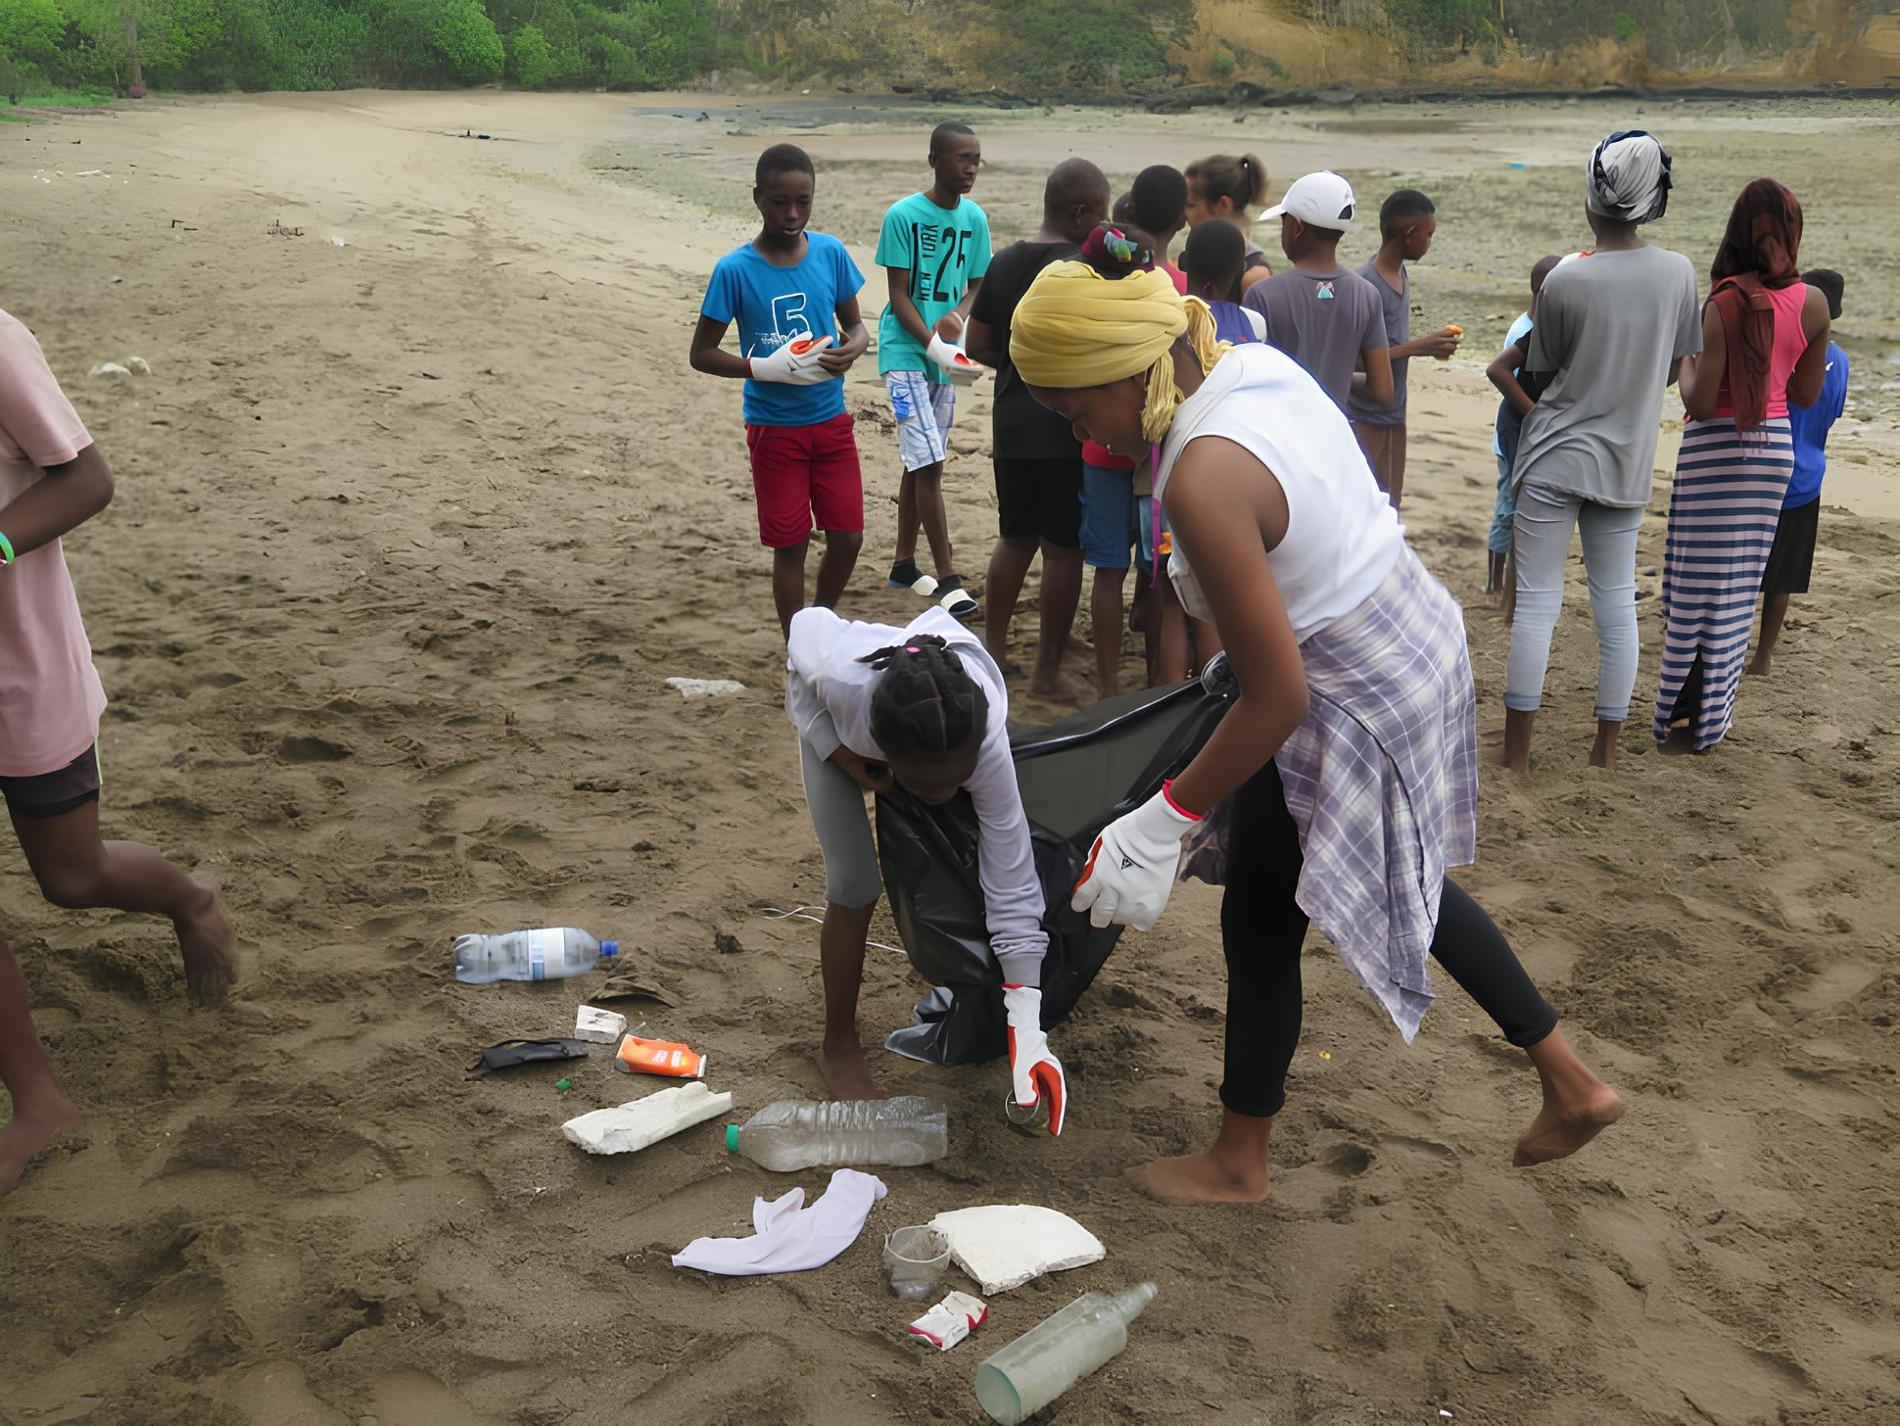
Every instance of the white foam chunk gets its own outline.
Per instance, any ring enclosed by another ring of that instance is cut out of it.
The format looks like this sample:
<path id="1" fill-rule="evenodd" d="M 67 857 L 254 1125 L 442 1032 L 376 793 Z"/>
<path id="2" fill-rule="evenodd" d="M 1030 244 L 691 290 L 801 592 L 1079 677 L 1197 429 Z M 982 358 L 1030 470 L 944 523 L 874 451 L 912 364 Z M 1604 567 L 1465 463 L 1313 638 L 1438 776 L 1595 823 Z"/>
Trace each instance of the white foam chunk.
<path id="1" fill-rule="evenodd" d="M 687 677 L 667 677 L 664 682 L 688 700 L 731 695 L 747 691 L 744 684 L 729 679 L 706 679 Z"/>
<path id="2" fill-rule="evenodd" d="M 566 1139 L 591 1153 L 605 1155 L 638 1151 L 698 1123 L 730 1111 L 732 1094 L 714 1094 L 703 1082 L 693 1081 L 616 1107 L 593 1111 L 565 1122 L 561 1128 Z"/>
<path id="3" fill-rule="evenodd" d="M 618 1013 L 583 1004 L 577 1010 L 574 1036 L 578 1039 L 591 1042 L 612 1044 L 617 1042 L 628 1026 L 626 1017 Z"/>
<path id="4" fill-rule="evenodd" d="M 1100 1261 L 1106 1255 L 1102 1242 L 1075 1220 L 1053 1209 L 1032 1205 L 988 1205 L 940 1213 L 929 1223 L 949 1240 L 952 1260 L 990 1295 L 1012 1289 L 1046 1273 L 1066 1270 Z"/>

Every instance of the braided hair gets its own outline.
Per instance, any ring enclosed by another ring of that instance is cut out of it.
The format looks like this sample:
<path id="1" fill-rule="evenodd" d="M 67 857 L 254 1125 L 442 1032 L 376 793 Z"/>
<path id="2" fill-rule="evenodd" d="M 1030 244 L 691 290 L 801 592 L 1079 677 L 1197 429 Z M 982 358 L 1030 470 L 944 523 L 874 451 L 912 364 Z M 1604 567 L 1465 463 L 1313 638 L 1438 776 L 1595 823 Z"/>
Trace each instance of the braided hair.
<path id="1" fill-rule="evenodd" d="M 977 687 L 962 663 L 940 635 L 910 635 L 903 644 L 878 649 L 858 660 L 882 673 L 872 692 L 869 727 L 880 748 L 890 753 L 923 757 L 941 756 L 965 747 L 979 732 Z"/>

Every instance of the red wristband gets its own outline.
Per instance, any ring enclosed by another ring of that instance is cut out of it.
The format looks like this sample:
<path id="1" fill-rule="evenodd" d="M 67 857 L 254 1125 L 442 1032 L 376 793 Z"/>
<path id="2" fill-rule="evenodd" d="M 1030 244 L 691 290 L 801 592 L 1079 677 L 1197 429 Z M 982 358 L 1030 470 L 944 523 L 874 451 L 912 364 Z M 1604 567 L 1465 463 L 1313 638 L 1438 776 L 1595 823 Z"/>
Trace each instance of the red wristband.
<path id="1" fill-rule="evenodd" d="M 1172 795 L 1171 790 L 1174 781 L 1170 779 L 1163 783 L 1162 794 L 1170 807 L 1182 817 L 1198 822 L 1204 819 L 1203 814 L 1194 813 L 1180 804 Z"/>

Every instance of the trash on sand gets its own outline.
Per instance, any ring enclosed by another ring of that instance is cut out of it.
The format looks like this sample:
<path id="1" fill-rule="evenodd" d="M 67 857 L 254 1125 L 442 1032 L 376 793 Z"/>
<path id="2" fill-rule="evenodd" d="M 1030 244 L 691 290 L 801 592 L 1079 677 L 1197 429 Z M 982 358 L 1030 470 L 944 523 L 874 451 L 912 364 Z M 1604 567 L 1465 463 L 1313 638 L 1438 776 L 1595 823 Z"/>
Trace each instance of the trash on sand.
<path id="1" fill-rule="evenodd" d="M 532 1063 L 562 1061 L 583 1058 L 588 1054 L 587 1046 L 583 1041 L 561 1038 L 543 1039 L 512 1039 L 483 1049 L 469 1067 L 471 1078 L 479 1078 L 495 1071 Z"/>
<path id="2" fill-rule="evenodd" d="M 620 1036 L 613 1067 L 625 1073 L 641 1073 L 681 1079 L 700 1079 L 704 1077 L 708 1055 L 693 1050 L 683 1043 L 655 1040 L 628 1033 Z"/>
<path id="3" fill-rule="evenodd" d="M 664 680 L 666 685 L 676 690 L 686 699 L 690 700 L 713 697 L 728 696 L 746 691 L 745 685 L 730 679 L 705 679 L 685 677 L 669 677 Z"/>
<path id="4" fill-rule="evenodd" d="M 645 984 L 625 975 L 616 975 L 590 994 L 590 1000 L 597 1004 L 613 1001 L 641 999 L 650 1000 L 670 1008 L 677 1007 L 677 998 L 662 988 Z"/>
<path id="5" fill-rule="evenodd" d="M 1040 1411 L 1078 1381 L 1098 1369 L 1126 1348 L 1128 1327 L 1158 1293 L 1154 1283 L 1142 1283 L 1117 1294 L 1088 1292 L 982 1362 L 976 1374 L 975 1390 L 982 1407 L 999 1426 L 1017 1426 Z"/>
<path id="6" fill-rule="evenodd" d="M 134 375 L 150 376 L 153 374 L 152 367 L 146 359 L 135 355 L 127 358 L 126 365 Z"/>
<path id="7" fill-rule="evenodd" d="M 987 1320 L 988 1307 L 981 1299 L 957 1290 L 949 1294 L 921 1317 L 907 1325 L 906 1333 L 932 1343 L 941 1351 L 948 1351 L 966 1338 Z"/>
<path id="8" fill-rule="evenodd" d="M 92 377 L 108 376 L 112 377 L 121 376 L 129 377 L 133 374 L 128 366 L 115 362 L 104 362 L 92 368 L 88 374 Z"/>
<path id="9" fill-rule="evenodd" d="M 536 981 L 570 977 L 592 971 L 619 955 L 619 942 L 612 940 L 598 941 L 588 933 L 574 928 L 544 928 L 503 934 L 465 934 L 457 937 L 453 944 L 456 978 L 466 983 L 484 984 L 500 980 Z"/>
<path id="10" fill-rule="evenodd" d="M 752 1216 L 756 1235 L 749 1238 L 702 1238 L 693 1241 L 671 1259 L 673 1265 L 724 1275 L 737 1276 L 808 1270 L 831 1262 L 857 1239 L 873 1205 L 887 1194 L 886 1185 L 877 1177 L 851 1169 L 836 1169 L 823 1196 L 806 1208 L 804 1188 L 795 1188 L 774 1201 L 756 1197 Z"/>
<path id="11" fill-rule="evenodd" d="M 332 246 L 340 249 L 346 247 L 346 241 L 340 236 L 332 235 L 328 240 Z"/>
<path id="12" fill-rule="evenodd" d="M 569 1078 L 563 1077 L 555 1082 L 553 1087 L 557 1093 L 564 1095 L 570 1093 L 574 1088 L 573 1081 Z"/>
<path id="13" fill-rule="evenodd" d="M 927 1226 L 918 1225 L 895 1228 L 885 1238 L 883 1260 L 891 1292 L 902 1300 L 923 1301 L 934 1295 L 949 1264 L 949 1243 L 942 1233 Z"/>
<path id="14" fill-rule="evenodd" d="M 910 1167 L 936 1161 L 948 1153 L 947 1109 L 943 1103 L 919 1096 L 902 1096 L 884 1100 L 814 1102 L 781 1100 L 758 1111 L 743 1125 L 728 1125 L 727 1147 L 769 1170 L 779 1172 L 842 1164 L 868 1164 Z"/>
<path id="15" fill-rule="evenodd" d="M 574 1034 L 575 1038 L 591 1042 L 612 1044 L 617 1042 L 627 1029 L 626 1017 L 616 1012 L 603 1010 L 591 1005 L 582 1004 L 577 1010 Z"/>
<path id="16" fill-rule="evenodd" d="M 267 235 L 291 238 L 304 236 L 304 230 L 300 227 L 293 228 L 284 226 L 280 220 L 273 220 L 272 224 L 266 229 Z"/>
<path id="17" fill-rule="evenodd" d="M 1065 1214 L 1036 1205 L 987 1205 L 940 1213 L 929 1222 L 949 1239 L 953 1262 L 979 1284 L 987 1297 L 1012 1289 L 1042 1275 L 1095 1263 L 1105 1257 L 1105 1248 L 1093 1234 Z"/>
<path id="18" fill-rule="evenodd" d="M 732 1095 L 712 1092 L 702 1081 L 666 1088 L 645 1098 L 594 1111 L 566 1121 L 561 1127 L 565 1138 L 592 1154 L 607 1155 L 637 1151 L 690 1127 L 730 1111 Z"/>

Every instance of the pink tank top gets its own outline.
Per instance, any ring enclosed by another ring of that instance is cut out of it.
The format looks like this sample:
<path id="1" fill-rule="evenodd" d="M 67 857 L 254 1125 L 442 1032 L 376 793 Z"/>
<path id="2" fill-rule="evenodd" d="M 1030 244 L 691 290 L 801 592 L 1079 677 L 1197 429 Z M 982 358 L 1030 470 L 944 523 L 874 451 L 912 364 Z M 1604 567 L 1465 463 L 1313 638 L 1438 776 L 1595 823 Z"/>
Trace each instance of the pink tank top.
<path id="1" fill-rule="evenodd" d="M 1794 369 L 1809 343 L 1801 320 L 1808 290 L 1805 283 L 1796 282 L 1784 288 L 1768 292 L 1774 310 L 1775 328 L 1765 414 L 1767 419 L 1785 418 L 1788 414 L 1787 386 Z M 1714 413 L 1717 418 L 1732 417 L 1735 412 L 1725 376 Z"/>

